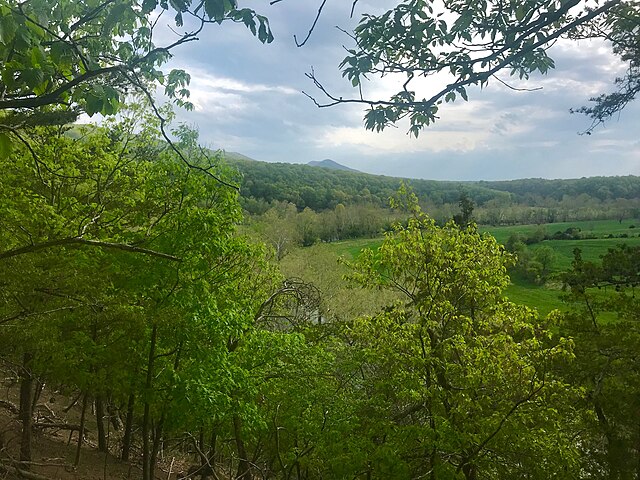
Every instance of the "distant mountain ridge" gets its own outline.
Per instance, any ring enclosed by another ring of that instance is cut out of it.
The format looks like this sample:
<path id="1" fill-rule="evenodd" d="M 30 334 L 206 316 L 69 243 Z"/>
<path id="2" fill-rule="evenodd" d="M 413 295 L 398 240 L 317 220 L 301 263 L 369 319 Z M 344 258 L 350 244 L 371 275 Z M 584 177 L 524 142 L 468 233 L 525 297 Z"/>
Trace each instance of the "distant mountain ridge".
<path id="1" fill-rule="evenodd" d="M 339 170 L 355 172 L 359 172 L 358 170 L 345 166 L 334 161 L 330 159 L 325 159 L 320 161 L 311 161 L 306 164 L 310 166 L 325 168 L 335 170 Z"/>
<path id="2" fill-rule="evenodd" d="M 442 181 L 393 177 L 363 173 L 347 168 L 317 168 L 314 164 L 280 163 L 270 163 L 252 160 L 241 154 L 226 155 L 229 163 L 241 175 L 238 179 L 244 208 L 254 213 L 265 210 L 268 203 L 275 201 L 294 203 L 300 210 L 308 207 L 316 211 L 335 208 L 337 204 L 371 204 L 379 206 L 388 206 L 390 197 L 396 194 L 402 183 L 411 187 L 420 200 L 437 205 L 452 204 L 456 205 L 460 198 L 461 192 L 465 191 L 479 208 L 490 201 L 506 208 L 514 204 L 525 204 L 542 208 L 544 198 L 558 202 L 566 196 L 576 198 L 583 194 L 597 202 L 614 202 L 619 199 L 634 200 L 627 208 L 640 210 L 637 204 L 640 198 L 640 177 L 634 176 L 547 180 L 538 178 L 502 181 Z M 337 162 L 314 162 L 320 164 Z"/>

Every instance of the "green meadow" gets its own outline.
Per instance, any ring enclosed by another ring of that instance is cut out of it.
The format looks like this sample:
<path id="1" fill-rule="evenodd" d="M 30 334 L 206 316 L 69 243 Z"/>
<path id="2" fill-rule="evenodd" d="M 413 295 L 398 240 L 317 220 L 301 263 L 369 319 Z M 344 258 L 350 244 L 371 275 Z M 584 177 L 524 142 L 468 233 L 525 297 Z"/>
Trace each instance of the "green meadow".
<path id="1" fill-rule="evenodd" d="M 546 240 L 528 246 L 533 250 L 544 245 L 552 247 L 556 254 L 550 270 L 554 273 L 559 273 L 570 269 L 576 247 L 580 249 L 584 260 L 597 261 L 609 250 L 623 244 L 631 246 L 640 246 L 640 223 L 629 220 L 620 221 L 612 220 L 597 221 L 569 222 L 539 225 L 523 225 L 498 227 L 480 226 L 479 231 L 493 235 L 501 243 L 505 243 L 512 234 L 520 234 L 529 235 L 542 228 L 548 236 L 572 228 L 579 228 L 582 235 L 595 238 L 568 240 Z M 561 300 L 562 286 L 559 281 L 551 281 L 543 285 L 537 285 L 516 276 L 512 276 L 512 284 L 507 288 L 506 294 L 512 301 L 537 309 L 543 316 L 555 309 L 561 309 L 565 306 Z M 355 259 L 364 248 L 375 249 L 381 245 L 382 238 L 370 238 L 336 242 L 329 244 L 335 254 L 350 259 Z M 610 234 L 615 238 L 608 238 Z M 626 238 L 620 236 L 627 234 Z"/>

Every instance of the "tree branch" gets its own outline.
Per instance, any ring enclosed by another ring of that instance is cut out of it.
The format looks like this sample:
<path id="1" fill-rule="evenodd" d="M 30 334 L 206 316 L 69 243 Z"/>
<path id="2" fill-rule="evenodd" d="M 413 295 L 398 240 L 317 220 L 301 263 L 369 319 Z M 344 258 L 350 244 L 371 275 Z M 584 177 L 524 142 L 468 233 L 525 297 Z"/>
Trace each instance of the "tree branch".
<path id="1" fill-rule="evenodd" d="M 326 4 L 327 0 L 323 0 L 321 4 L 318 9 L 316 16 L 306 36 L 303 41 L 299 43 L 296 35 L 294 35 L 294 40 L 298 48 L 304 46 L 309 39 L 314 30 L 319 19 Z"/>
<path id="2" fill-rule="evenodd" d="M 116 243 L 94 240 L 84 239 L 80 237 L 70 237 L 34 244 L 0 253 L 0 260 L 14 257 L 19 255 L 31 253 L 57 246 L 74 245 L 86 245 L 100 248 L 113 249 L 143 254 L 178 262 L 182 262 L 181 258 L 165 253 L 121 243 Z"/>
<path id="3" fill-rule="evenodd" d="M 472 73 L 465 77 L 458 77 L 456 81 L 448 85 L 428 99 L 421 101 L 370 100 L 363 98 L 347 98 L 337 97 L 329 92 L 316 77 L 313 70 L 305 75 L 314 82 L 315 87 L 321 91 L 330 101 L 326 103 L 321 103 L 315 97 L 304 91 L 302 93 L 312 100 L 317 107 L 324 108 L 344 103 L 351 103 L 364 104 L 370 107 L 392 107 L 404 109 L 424 109 L 434 105 L 439 100 L 449 92 L 454 92 L 458 89 L 484 82 L 501 70 L 520 59 L 525 55 L 557 39 L 576 27 L 585 23 L 606 12 L 621 2 L 621 0 L 610 0 L 597 8 L 575 19 L 552 33 L 541 38 L 521 49 L 507 55 L 492 67 L 476 73 Z M 488 56 L 472 60 L 472 65 L 481 62 L 488 62 L 495 59 L 501 54 L 508 50 L 506 46 Z M 430 70 L 423 70 L 422 74 L 434 73 L 441 70 L 448 65 L 439 64 Z M 422 70 L 416 68 L 400 66 L 404 72 L 417 72 Z M 515 43 L 521 43 L 524 36 L 532 34 L 528 29 L 520 37 L 520 41 Z M 555 17 L 545 19 L 545 24 L 554 21 Z"/>

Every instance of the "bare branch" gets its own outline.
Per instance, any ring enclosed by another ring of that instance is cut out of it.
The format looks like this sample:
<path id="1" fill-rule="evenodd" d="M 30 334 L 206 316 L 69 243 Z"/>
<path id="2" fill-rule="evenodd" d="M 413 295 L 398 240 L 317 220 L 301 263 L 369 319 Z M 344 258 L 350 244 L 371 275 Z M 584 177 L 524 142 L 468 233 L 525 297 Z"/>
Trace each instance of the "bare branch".
<path id="1" fill-rule="evenodd" d="M 493 78 L 506 87 L 514 91 L 524 91 L 529 92 L 542 90 L 544 88 L 542 87 L 526 88 L 522 88 L 514 87 L 502 80 L 496 75 L 492 75 Z"/>
<path id="2" fill-rule="evenodd" d="M 300 44 L 295 34 L 294 39 L 297 47 L 301 47 L 305 45 L 309 39 L 314 30 L 319 19 L 326 4 L 327 0 L 323 0 L 318 10 L 315 18 L 304 40 Z"/>

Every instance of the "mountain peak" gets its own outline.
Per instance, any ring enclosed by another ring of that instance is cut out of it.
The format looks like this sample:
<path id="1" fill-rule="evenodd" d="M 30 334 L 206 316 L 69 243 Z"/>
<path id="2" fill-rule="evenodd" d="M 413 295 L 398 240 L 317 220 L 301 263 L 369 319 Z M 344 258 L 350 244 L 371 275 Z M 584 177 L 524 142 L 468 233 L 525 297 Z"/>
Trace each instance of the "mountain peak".
<path id="1" fill-rule="evenodd" d="M 337 170 L 352 171 L 356 172 L 357 170 L 347 167 L 336 162 L 330 159 L 326 159 L 319 161 L 311 161 L 306 164 L 311 166 Z"/>

